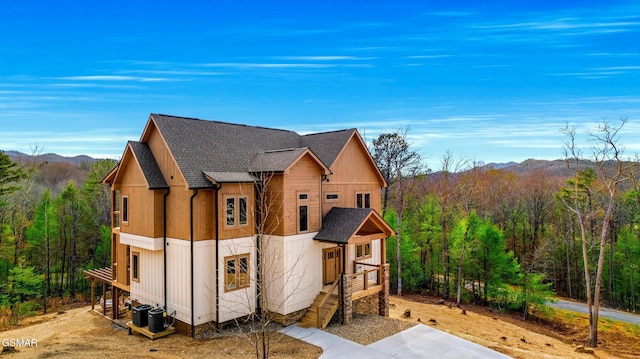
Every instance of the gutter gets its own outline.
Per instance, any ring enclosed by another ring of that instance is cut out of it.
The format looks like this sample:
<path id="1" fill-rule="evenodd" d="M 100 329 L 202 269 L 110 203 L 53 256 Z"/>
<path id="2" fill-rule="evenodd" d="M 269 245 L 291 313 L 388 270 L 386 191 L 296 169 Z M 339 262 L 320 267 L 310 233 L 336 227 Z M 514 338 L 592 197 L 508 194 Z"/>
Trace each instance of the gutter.
<path id="1" fill-rule="evenodd" d="M 164 292 L 164 308 L 168 313 L 167 302 L 167 198 L 170 193 L 170 187 L 168 187 L 164 195 L 163 200 L 163 246 L 164 278 L 163 276 L 164 284 L 163 282 L 164 289 L 163 294 Z"/>
<path id="2" fill-rule="evenodd" d="M 194 285 L 194 198 L 198 195 L 198 190 L 196 187 L 193 194 L 190 198 L 190 260 L 191 266 L 190 264 L 191 298 L 191 338 L 194 338 L 195 334 L 195 326 Z"/>

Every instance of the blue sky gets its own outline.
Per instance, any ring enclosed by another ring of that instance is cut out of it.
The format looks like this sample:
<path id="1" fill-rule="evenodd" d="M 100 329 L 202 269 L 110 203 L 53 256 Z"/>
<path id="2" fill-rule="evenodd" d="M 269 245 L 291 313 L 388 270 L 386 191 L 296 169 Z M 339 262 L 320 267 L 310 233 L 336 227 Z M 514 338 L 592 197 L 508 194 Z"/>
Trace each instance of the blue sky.
<path id="1" fill-rule="evenodd" d="M 138 139 L 151 112 L 295 130 L 304 133 L 356 127 L 370 140 L 379 134 L 408 126 L 411 144 L 435 167 L 445 151 L 487 163 L 561 158 L 564 138 L 560 130 L 567 122 L 583 134 L 605 119 L 630 118 L 620 136 L 629 154 L 640 152 L 640 2 L 634 1 L 264 1 L 0 1 L 0 149 L 30 152 L 36 144 L 48 153 L 120 158 L 126 141 Z"/>

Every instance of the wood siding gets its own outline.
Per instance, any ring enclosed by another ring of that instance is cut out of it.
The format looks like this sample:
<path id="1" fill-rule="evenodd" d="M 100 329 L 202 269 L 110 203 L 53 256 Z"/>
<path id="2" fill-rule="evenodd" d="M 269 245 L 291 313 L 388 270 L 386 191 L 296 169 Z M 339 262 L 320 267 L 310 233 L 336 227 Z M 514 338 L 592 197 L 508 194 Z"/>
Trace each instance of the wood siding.
<path id="1" fill-rule="evenodd" d="M 358 138 L 354 136 L 345 146 L 341 153 L 331 167 L 332 174 L 328 176 L 328 181 L 322 181 L 322 216 L 326 215 L 332 207 L 342 207 L 351 208 L 356 207 L 356 193 L 371 193 L 371 207 L 380 213 L 381 209 L 381 193 L 380 189 L 383 184 L 377 174 L 377 170 L 372 165 L 369 159 L 369 155 L 363 147 Z M 333 193 L 338 194 L 338 200 L 326 200 L 326 194 Z"/>
<path id="2" fill-rule="evenodd" d="M 283 192 L 283 215 L 282 220 L 284 225 L 283 229 L 284 231 L 283 235 L 292 235 L 309 232 L 316 232 L 320 230 L 321 226 L 322 214 L 320 211 L 320 193 L 322 172 L 309 156 L 304 156 L 287 170 L 284 175 Z M 307 195 L 306 203 L 308 206 L 308 230 L 303 232 L 299 232 L 299 211 L 298 206 L 301 204 L 298 196 L 303 193 Z"/>
<path id="3" fill-rule="evenodd" d="M 220 226 L 219 234 L 219 239 L 227 239 L 245 237 L 253 236 L 255 232 L 255 210 L 254 187 L 253 183 L 245 183 L 241 184 L 231 183 L 224 183 L 219 191 L 218 203 L 219 207 L 218 212 L 218 223 Z M 235 198 L 235 224 L 232 226 L 226 226 L 226 198 Z M 244 196 L 247 200 L 247 224 L 243 225 L 239 224 L 239 204 L 238 199 Z M 214 215 L 213 211 L 210 216 L 206 218 L 200 218 L 202 221 L 213 222 Z M 215 238 L 212 234 L 209 238 Z"/>

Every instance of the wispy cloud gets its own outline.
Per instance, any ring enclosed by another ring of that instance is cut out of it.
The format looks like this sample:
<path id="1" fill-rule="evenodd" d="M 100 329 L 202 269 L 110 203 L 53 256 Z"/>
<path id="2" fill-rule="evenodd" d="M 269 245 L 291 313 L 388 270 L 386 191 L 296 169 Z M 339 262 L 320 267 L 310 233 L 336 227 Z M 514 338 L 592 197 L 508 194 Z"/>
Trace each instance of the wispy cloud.
<path id="1" fill-rule="evenodd" d="M 58 77 L 57 79 L 61 80 L 78 81 L 122 81 L 145 82 L 154 82 L 169 81 L 173 80 L 168 78 L 152 77 L 139 77 L 133 76 L 111 75 L 89 75 L 85 76 L 76 76 Z"/>
<path id="2" fill-rule="evenodd" d="M 200 66 L 207 67 L 233 68 L 248 69 L 300 69 L 316 69 L 342 67 L 372 67 L 371 64 L 329 63 L 265 63 L 233 62 L 226 62 L 224 63 L 206 63 L 200 64 Z"/>
<path id="3" fill-rule="evenodd" d="M 376 57 L 366 57 L 344 56 L 275 56 L 271 58 L 282 60 L 301 61 L 364 61 L 376 59 Z"/>

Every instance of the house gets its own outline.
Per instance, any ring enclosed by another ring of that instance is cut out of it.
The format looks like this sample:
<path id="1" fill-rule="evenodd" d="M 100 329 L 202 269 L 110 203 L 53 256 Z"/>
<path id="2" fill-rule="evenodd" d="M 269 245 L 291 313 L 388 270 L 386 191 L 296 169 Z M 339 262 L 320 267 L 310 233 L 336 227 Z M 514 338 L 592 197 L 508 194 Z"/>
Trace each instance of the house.
<path id="1" fill-rule="evenodd" d="M 356 129 L 301 135 L 291 131 L 156 114 L 151 114 L 139 141 L 127 144 L 120 162 L 103 181 L 110 185 L 112 196 L 112 268 L 86 271 L 87 278 L 111 288 L 112 298 L 118 299 L 127 293 L 134 302 L 165 308 L 168 315 L 175 318 L 177 331 L 192 335 L 209 323 L 220 324 L 249 315 L 260 305 L 256 299 L 261 294 L 266 300 L 261 304 L 283 322 L 302 319 L 304 325 L 325 327 L 335 312 L 341 313 L 343 321 L 349 321 L 354 310 L 367 310 L 388 316 L 388 265 L 386 261 L 386 238 L 395 234 L 380 216 L 380 190 L 386 183 Z M 119 300 L 114 300 L 113 318 L 117 320 Z"/>

